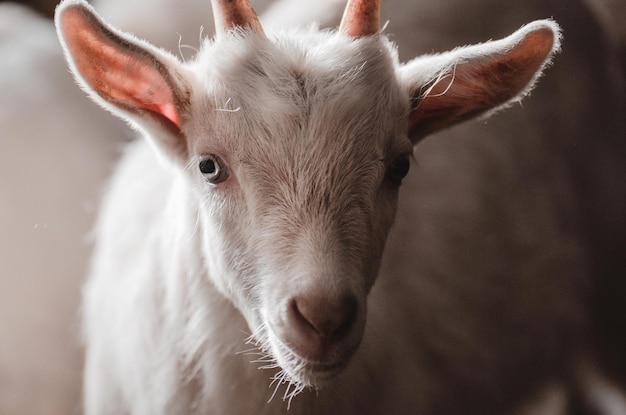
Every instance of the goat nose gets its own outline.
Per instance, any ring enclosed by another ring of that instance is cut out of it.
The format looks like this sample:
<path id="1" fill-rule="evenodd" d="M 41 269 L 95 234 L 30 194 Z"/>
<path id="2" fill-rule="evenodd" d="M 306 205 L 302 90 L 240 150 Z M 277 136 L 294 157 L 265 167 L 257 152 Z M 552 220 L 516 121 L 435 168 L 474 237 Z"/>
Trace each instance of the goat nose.
<path id="1" fill-rule="evenodd" d="M 335 300 L 322 299 L 310 296 L 302 296 L 293 298 L 290 309 L 291 319 L 295 329 L 308 341 L 309 349 L 319 349 L 313 354 L 322 353 L 324 348 L 333 343 L 341 340 L 349 334 L 357 318 L 357 299 L 352 296 L 345 296 Z"/>

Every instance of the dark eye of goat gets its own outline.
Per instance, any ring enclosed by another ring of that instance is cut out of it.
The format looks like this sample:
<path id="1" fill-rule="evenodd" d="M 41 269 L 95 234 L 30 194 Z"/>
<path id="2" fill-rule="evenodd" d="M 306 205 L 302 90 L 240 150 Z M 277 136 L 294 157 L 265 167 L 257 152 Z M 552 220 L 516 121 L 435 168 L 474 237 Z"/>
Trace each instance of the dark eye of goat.
<path id="1" fill-rule="evenodd" d="M 394 160 L 392 164 L 388 167 L 387 174 L 388 179 L 395 185 L 400 185 L 405 176 L 408 174 L 410 167 L 410 161 L 408 155 L 401 155 Z"/>
<path id="2" fill-rule="evenodd" d="M 202 159 L 199 163 L 199 170 L 208 182 L 215 184 L 221 182 L 227 178 L 226 172 L 222 162 L 217 156 L 213 155 L 208 155 Z"/>

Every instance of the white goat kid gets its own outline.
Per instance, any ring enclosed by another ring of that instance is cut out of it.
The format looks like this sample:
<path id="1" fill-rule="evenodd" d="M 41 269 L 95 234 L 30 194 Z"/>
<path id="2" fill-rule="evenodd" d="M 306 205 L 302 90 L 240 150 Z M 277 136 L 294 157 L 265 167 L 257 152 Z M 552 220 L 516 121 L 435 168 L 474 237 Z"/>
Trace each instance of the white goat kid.
<path id="1" fill-rule="evenodd" d="M 403 353 L 403 378 L 396 383 L 392 366 L 384 357 L 415 349 L 417 339 L 369 322 L 364 347 L 358 348 L 365 333 L 367 296 L 377 276 L 385 241 L 395 215 L 399 185 L 408 170 L 413 145 L 425 135 L 474 116 L 492 112 L 526 95 L 559 46 L 559 27 L 552 21 L 535 21 L 505 39 L 399 64 L 393 45 L 379 32 L 378 2 L 350 1 L 338 31 L 298 30 L 266 34 L 247 1 L 212 1 L 218 33 L 214 40 L 206 40 L 195 62 L 183 63 L 171 55 L 106 25 L 83 0 L 66 0 L 57 9 L 56 25 L 74 75 L 90 97 L 143 132 L 147 138 L 130 145 L 113 179 L 101 213 L 91 274 L 84 293 L 84 332 L 86 344 L 85 403 L 87 414 L 246 414 L 277 413 L 287 410 L 286 403 L 270 398 L 282 384 L 293 413 L 408 413 L 417 406 L 413 387 L 420 356 Z M 245 352 L 246 337 L 270 371 L 259 371 Z M 388 296 L 376 308 L 403 308 Z M 395 338 L 394 342 L 375 342 L 376 338 Z M 384 384 L 401 386 L 380 391 Z"/>

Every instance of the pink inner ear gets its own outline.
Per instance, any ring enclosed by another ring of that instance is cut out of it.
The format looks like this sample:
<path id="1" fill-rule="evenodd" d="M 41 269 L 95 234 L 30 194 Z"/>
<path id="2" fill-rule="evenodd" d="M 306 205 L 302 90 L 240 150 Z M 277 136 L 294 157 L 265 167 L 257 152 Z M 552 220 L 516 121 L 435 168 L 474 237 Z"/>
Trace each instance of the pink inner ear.
<path id="1" fill-rule="evenodd" d="M 419 102 L 409 117 L 409 135 L 422 136 L 473 117 L 504 104 L 517 96 L 527 89 L 553 49 L 554 41 L 554 32 L 548 28 L 541 28 L 527 34 L 509 49 L 503 52 L 499 51 L 487 56 L 479 55 L 475 58 L 470 57 L 467 61 L 456 66 L 448 73 L 430 87 L 427 95 L 419 97 Z"/>
<path id="2" fill-rule="evenodd" d="M 62 13 L 61 20 L 65 41 L 72 54 L 74 62 L 81 76 L 103 99 L 115 105 L 134 112 L 148 111 L 163 116 L 180 128 L 180 118 L 171 88 L 166 79 L 165 68 L 146 51 L 119 38 L 105 27 L 93 16 L 81 7 L 69 7 Z"/>
<path id="3" fill-rule="evenodd" d="M 96 89 L 101 96 L 108 96 L 111 101 L 120 105 L 135 107 L 157 113 L 167 118 L 176 125 L 180 127 L 178 111 L 175 106 L 172 92 L 161 74 L 156 67 L 146 63 L 142 57 L 134 59 L 118 53 L 111 53 L 106 56 L 109 67 L 101 73 L 102 79 L 97 85 Z"/>

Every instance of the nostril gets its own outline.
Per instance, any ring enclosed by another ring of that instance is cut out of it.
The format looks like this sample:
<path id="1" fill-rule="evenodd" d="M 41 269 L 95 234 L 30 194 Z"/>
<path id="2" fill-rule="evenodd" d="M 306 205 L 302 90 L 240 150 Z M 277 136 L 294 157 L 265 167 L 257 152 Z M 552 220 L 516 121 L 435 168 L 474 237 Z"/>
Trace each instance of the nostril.
<path id="1" fill-rule="evenodd" d="M 298 302 L 295 298 L 291 303 L 291 310 L 292 314 L 295 318 L 295 323 L 299 325 L 301 329 L 304 329 L 308 331 L 316 332 L 319 330 L 315 327 L 314 322 L 309 320 L 315 320 L 311 317 L 307 317 L 307 315 L 311 316 L 312 312 L 310 310 L 306 310 L 306 306 L 303 307 L 304 302 L 302 301 Z M 301 307 L 305 309 L 302 312 Z"/>
<path id="2" fill-rule="evenodd" d="M 300 296 L 292 300 L 291 309 L 296 324 L 300 326 L 300 329 L 313 333 L 322 340 L 327 341 L 336 341 L 341 339 L 349 333 L 354 325 L 357 317 L 357 300 L 352 296 L 345 296 L 335 300 L 305 296 Z"/>
<path id="3" fill-rule="evenodd" d="M 357 316 L 357 300 L 353 297 L 349 297 L 344 300 L 343 305 L 341 312 L 343 318 L 339 325 L 335 329 L 333 335 L 333 340 L 338 340 L 346 336 L 351 330 L 356 320 Z"/>

